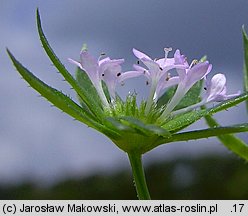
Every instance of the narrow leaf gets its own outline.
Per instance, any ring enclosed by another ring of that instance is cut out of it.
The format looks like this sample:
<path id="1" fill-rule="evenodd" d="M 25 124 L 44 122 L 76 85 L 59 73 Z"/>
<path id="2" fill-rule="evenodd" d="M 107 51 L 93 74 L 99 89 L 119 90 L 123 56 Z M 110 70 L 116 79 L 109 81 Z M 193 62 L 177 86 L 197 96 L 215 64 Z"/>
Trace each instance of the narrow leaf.
<path id="1" fill-rule="evenodd" d="M 43 82 L 38 78 L 31 73 L 31 72 L 19 63 L 11 53 L 9 50 L 7 50 L 8 54 L 17 70 L 21 75 L 29 84 L 29 85 L 37 91 L 44 97 L 53 104 L 64 112 L 81 122 L 82 122 L 91 127 L 99 131 L 100 131 L 106 135 L 111 138 L 115 138 L 119 137 L 119 134 L 103 125 L 97 122 L 94 116 L 84 110 L 77 104 L 67 96 L 65 95 L 61 92 L 49 86 Z"/>
<path id="2" fill-rule="evenodd" d="M 174 133 L 183 129 L 188 126 L 192 124 L 204 116 L 207 112 L 207 110 L 197 110 L 195 111 L 194 111 L 183 114 L 176 116 L 171 120 L 169 120 L 164 124 L 161 126 L 165 129 L 172 133 Z"/>
<path id="3" fill-rule="evenodd" d="M 158 145 L 171 142 L 182 141 L 186 141 L 199 139 L 217 136 L 228 134 L 244 132 L 247 132 L 248 130 L 248 124 L 246 123 L 247 124 L 242 124 L 225 127 L 218 127 L 207 129 L 193 131 L 185 132 L 174 134 L 169 138 L 160 140 Z"/>
<path id="4" fill-rule="evenodd" d="M 242 26 L 243 41 L 244 47 L 244 90 L 248 92 L 248 37 L 245 30 L 244 26 Z M 248 111 L 248 100 L 246 103 L 247 113 Z"/>
<path id="5" fill-rule="evenodd" d="M 94 122 L 94 117 L 88 113 L 84 112 L 84 110 L 68 97 L 61 92 L 49 86 L 43 82 L 38 78 L 31 73 L 31 72 L 19 63 L 11 53 L 9 50 L 7 50 L 8 54 L 17 70 L 21 75 L 29 84 L 29 85 L 37 91 L 44 97 L 57 107 L 74 118 L 88 125 L 93 127 L 95 123 Z"/>
<path id="6" fill-rule="evenodd" d="M 42 44 L 45 51 L 52 62 L 61 74 L 65 79 L 73 88 L 75 90 L 82 100 L 88 107 L 91 111 L 93 113 L 100 119 L 102 118 L 103 110 L 102 112 L 101 106 L 99 102 L 101 100 L 97 97 L 93 99 L 89 91 L 88 93 L 87 87 L 85 87 L 85 82 L 84 85 L 79 85 L 78 83 L 68 71 L 60 61 L 52 49 L 47 40 L 42 29 L 40 16 L 37 8 L 37 21 L 38 31 L 40 38 Z"/>
<path id="7" fill-rule="evenodd" d="M 238 96 L 222 102 L 222 103 L 219 104 L 209 109 L 208 110 L 208 114 L 213 114 L 219 112 L 223 110 L 227 110 L 227 109 L 237 105 L 238 104 L 244 101 L 247 101 L 248 99 L 248 92 L 246 92 Z"/>
<path id="8" fill-rule="evenodd" d="M 231 99 L 225 101 L 211 108 L 193 111 L 175 116 L 170 120 L 168 120 L 164 123 L 162 127 L 172 133 L 174 133 L 180 130 L 181 130 L 195 122 L 201 118 L 207 115 L 211 115 L 220 111 L 225 110 L 242 102 L 247 100 L 248 98 L 248 93 L 245 93 L 241 95 Z"/>
<path id="9" fill-rule="evenodd" d="M 240 157 L 248 161 L 248 145 L 240 139 L 233 135 L 229 134 L 220 134 L 222 135 L 218 135 L 218 139 L 230 150 L 236 154 Z M 206 114 L 205 119 L 208 125 L 212 128 L 220 127 L 220 126 L 216 120 L 209 115 L 207 115 Z"/>

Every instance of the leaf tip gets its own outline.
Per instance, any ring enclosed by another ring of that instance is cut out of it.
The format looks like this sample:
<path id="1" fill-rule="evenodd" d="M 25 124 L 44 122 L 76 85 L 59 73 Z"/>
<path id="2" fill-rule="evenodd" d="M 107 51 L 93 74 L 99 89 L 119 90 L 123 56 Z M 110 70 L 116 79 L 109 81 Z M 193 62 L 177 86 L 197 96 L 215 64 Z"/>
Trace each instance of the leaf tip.
<path id="1" fill-rule="evenodd" d="M 36 20 L 38 28 L 41 28 L 41 21 L 39 9 L 37 6 L 36 11 Z"/>
<path id="2" fill-rule="evenodd" d="M 6 52 L 9 54 L 11 54 L 10 50 L 6 47 Z"/>
<path id="3" fill-rule="evenodd" d="M 248 36 L 245 29 L 245 25 L 243 23 L 242 28 L 242 34 L 244 39 L 248 40 Z"/>
<path id="4" fill-rule="evenodd" d="M 36 16 L 39 17 L 40 17 L 39 8 L 37 6 L 36 11 Z"/>
<path id="5" fill-rule="evenodd" d="M 6 50 L 6 51 L 11 60 L 14 62 L 15 59 L 13 55 L 7 47 Z"/>

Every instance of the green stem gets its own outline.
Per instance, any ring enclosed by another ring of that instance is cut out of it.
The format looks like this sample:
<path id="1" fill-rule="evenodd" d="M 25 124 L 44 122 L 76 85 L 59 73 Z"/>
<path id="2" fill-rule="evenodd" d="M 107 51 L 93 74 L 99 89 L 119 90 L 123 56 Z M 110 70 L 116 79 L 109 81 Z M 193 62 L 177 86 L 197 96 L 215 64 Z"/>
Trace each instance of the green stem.
<path id="1" fill-rule="evenodd" d="M 143 167 L 142 162 L 141 154 L 137 153 L 128 153 L 128 155 L 131 167 L 132 167 L 132 171 L 134 179 L 136 190 L 138 197 L 141 200 L 149 200 L 151 199 L 150 196 L 146 182 L 144 171 Z"/>

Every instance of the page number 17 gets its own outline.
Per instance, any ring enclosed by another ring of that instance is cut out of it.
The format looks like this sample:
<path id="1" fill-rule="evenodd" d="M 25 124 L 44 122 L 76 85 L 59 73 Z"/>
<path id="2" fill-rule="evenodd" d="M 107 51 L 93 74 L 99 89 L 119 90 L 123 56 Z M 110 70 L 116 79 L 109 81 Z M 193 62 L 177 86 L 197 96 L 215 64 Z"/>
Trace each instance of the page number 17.
<path id="1" fill-rule="evenodd" d="M 242 212 L 242 210 L 244 206 L 244 204 L 234 204 L 233 207 L 234 208 L 234 212 Z"/>

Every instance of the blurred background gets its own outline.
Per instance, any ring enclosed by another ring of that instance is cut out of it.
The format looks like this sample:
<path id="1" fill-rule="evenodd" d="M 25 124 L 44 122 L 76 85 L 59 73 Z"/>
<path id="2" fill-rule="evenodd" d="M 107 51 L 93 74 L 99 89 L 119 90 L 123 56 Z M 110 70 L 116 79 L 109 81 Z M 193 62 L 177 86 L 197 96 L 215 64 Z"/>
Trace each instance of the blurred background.
<path id="1" fill-rule="evenodd" d="M 0 198 L 5 199 L 107 199 L 127 199 L 136 198 L 128 162 L 127 156 L 111 143 L 109 139 L 95 131 L 83 125 L 51 106 L 23 81 L 13 67 L 4 50 L 7 46 L 22 63 L 41 79 L 75 98 L 75 94 L 50 63 L 40 45 L 35 22 L 35 9 L 39 8 L 45 33 L 54 50 L 73 75 L 75 67 L 66 61 L 68 57 L 78 59 L 82 43 L 87 43 L 90 52 L 97 57 L 103 52 L 112 58 L 125 58 L 124 71 L 132 69 L 132 65 L 136 60 L 132 53 L 133 47 L 143 51 L 154 58 L 164 56 L 163 47 L 179 48 L 189 61 L 200 58 L 206 54 L 213 67 L 211 77 L 216 73 L 224 73 L 227 77 L 228 93 L 235 93 L 243 88 L 243 57 L 241 27 L 244 23 L 248 30 L 248 1 L 244 0 L 231 1 L 223 0 L 198 1 L 194 0 L 183 1 L 175 0 L 160 1 L 136 0 L 106 0 L 102 1 L 92 0 L 65 0 L 61 1 L 49 0 L 36 1 L 26 0 L 0 0 L 0 95 L 1 99 L 0 110 Z M 144 157 L 151 194 L 158 199 L 248 199 L 248 166 L 229 152 L 216 138 L 177 143 L 161 146 L 145 155 Z M 244 103 L 234 108 L 215 115 L 222 125 L 227 125 L 246 122 L 248 121 Z M 143 78 L 135 78 L 118 87 L 118 91 L 123 97 L 130 91 L 136 91 L 141 99 L 146 97 L 148 89 Z M 186 129 L 207 128 L 203 120 Z M 244 133 L 237 135 L 248 143 L 248 135 Z"/>

